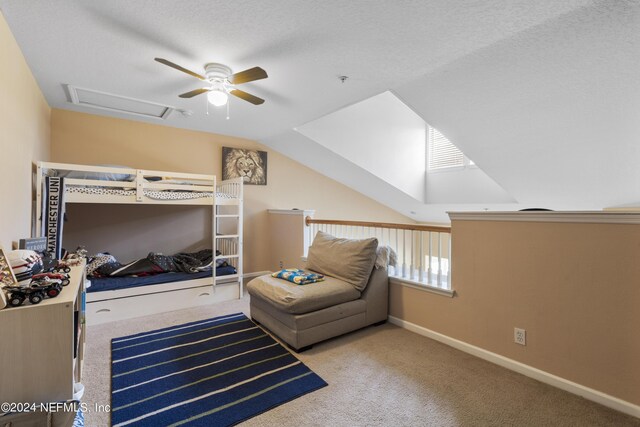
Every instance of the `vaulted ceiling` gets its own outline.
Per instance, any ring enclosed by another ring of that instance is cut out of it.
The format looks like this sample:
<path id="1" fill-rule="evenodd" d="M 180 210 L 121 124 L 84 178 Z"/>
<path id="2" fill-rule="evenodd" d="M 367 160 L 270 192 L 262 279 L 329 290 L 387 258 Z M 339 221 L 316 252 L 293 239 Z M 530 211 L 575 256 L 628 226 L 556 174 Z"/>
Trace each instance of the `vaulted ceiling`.
<path id="1" fill-rule="evenodd" d="M 640 2 L 631 0 L 445 0 L 393 2 L 368 0 L 307 2 L 292 0 L 234 1 L 48 1 L 0 0 L 0 7 L 51 107 L 85 111 L 68 103 L 62 84 L 66 83 L 165 104 L 193 111 L 192 117 L 172 116 L 166 125 L 256 139 L 294 158 L 308 156 L 318 147 L 300 150 L 306 143 L 292 129 L 390 89 L 422 118 L 443 132 L 520 204 L 570 209 L 591 209 L 640 201 Z M 243 89 L 268 100 L 262 107 L 232 99 L 230 121 L 219 110 L 205 115 L 206 99 L 179 99 L 178 94 L 199 87 L 197 80 L 152 61 L 161 56 L 200 73 L 206 62 L 222 62 L 237 71 L 259 65 L 269 72 L 269 78 L 244 85 Z M 319 171 L 333 177 L 348 176 L 348 171 L 323 170 Z M 428 220 L 433 205 L 417 218 Z M 343 85 L 337 77 L 350 76 Z M 402 212 L 413 208 L 402 204 Z M 440 211 L 456 206 L 439 206 Z"/>

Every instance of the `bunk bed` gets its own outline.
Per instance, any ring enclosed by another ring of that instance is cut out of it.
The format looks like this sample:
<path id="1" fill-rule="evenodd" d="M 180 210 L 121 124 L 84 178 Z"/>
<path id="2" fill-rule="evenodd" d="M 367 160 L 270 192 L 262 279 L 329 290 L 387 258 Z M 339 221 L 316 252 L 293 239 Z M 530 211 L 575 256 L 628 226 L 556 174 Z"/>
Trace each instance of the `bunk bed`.
<path id="1" fill-rule="evenodd" d="M 135 169 L 111 166 L 96 166 L 43 162 L 37 162 L 36 167 L 36 206 L 35 219 L 37 236 L 46 236 L 48 248 L 61 247 L 62 233 L 60 227 L 56 237 L 56 225 L 51 223 L 51 219 L 61 221 L 67 203 L 154 205 L 195 205 L 212 207 L 212 239 L 213 267 L 220 260 L 226 261 L 228 268 L 212 268 L 208 271 L 195 273 L 170 273 L 117 280 L 113 278 L 95 280 L 95 285 L 89 284 L 86 296 L 86 316 L 88 324 L 95 324 L 240 298 L 243 294 L 243 264 L 242 253 L 243 231 L 243 180 L 239 178 L 218 182 L 213 175 L 194 174 Z"/>

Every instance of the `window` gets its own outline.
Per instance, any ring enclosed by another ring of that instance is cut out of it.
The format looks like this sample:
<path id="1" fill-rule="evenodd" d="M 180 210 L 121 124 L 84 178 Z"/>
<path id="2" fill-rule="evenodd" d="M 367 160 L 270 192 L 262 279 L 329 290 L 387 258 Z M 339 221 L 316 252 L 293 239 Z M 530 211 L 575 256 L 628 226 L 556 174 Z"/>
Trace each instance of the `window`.
<path id="1" fill-rule="evenodd" d="M 465 157 L 463 153 L 435 128 L 428 126 L 427 138 L 428 170 L 431 171 L 445 169 L 455 167 L 462 167 L 475 165 L 474 163 Z"/>

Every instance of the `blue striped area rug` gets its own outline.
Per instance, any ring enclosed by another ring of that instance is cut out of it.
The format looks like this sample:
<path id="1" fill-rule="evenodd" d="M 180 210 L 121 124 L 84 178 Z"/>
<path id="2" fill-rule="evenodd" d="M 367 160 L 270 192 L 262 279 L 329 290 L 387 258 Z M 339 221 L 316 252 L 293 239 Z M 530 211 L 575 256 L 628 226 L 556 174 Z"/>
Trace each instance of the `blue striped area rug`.
<path id="1" fill-rule="evenodd" d="M 327 385 L 324 381 L 243 314 L 238 313 L 123 337 L 112 340 L 112 377 L 111 418 L 112 426 L 222 426 L 233 425 L 298 397 Z"/>

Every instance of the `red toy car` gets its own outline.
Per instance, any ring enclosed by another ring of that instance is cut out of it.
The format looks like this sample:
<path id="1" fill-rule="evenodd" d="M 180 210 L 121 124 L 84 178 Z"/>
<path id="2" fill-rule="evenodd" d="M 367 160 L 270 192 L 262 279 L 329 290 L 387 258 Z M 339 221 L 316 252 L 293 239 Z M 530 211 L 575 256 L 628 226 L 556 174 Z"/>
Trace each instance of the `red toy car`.
<path id="1" fill-rule="evenodd" d="M 44 279 L 48 279 L 49 281 L 56 282 L 63 286 L 67 286 L 70 282 L 68 274 L 59 273 L 48 272 L 36 274 L 32 276 L 32 281 L 40 281 Z"/>
<path id="2" fill-rule="evenodd" d="M 45 297 L 54 298 L 60 294 L 62 288 L 60 284 L 44 278 L 39 281 L 32 282 L 29 286 L 11 287 L 5 287 L 9 294 L 8 303 L 11 306 L 16 307 L 21 305 L 28 298 L 32 305 L 39 304 Z"/>

